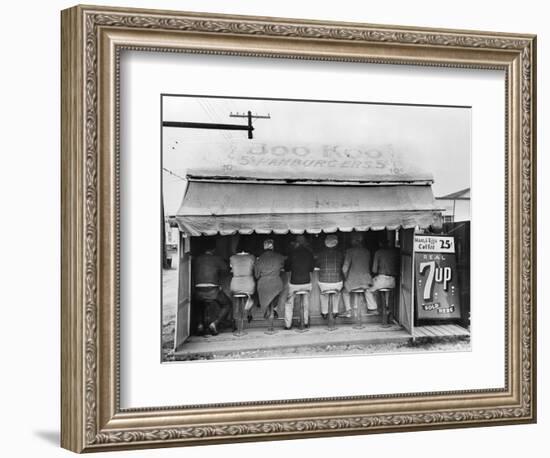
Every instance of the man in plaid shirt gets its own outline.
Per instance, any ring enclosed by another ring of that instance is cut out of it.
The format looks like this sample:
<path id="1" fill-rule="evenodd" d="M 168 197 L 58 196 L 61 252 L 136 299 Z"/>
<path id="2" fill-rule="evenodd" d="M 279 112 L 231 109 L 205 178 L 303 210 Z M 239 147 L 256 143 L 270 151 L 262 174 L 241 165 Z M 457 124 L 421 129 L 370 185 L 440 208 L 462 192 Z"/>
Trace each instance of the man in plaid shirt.
<path id="1" fill-rule="evenodd" d="M 336 290 L 340 292 L 343 286 L 342 275 L 342 267 L 344 260 L 344 255 L 337 247 L 338 243 L 338 239 L 336 235 L 328 235 L 325 240 L 325 248 L 319 252 L 316 258 L 319 269 L 319 286 L 322 293 L 329 290 Z M 320 303 L 321 301 L 321 311 L 323 318 L 327 318 L 328 310 L 328 295 L 321 294 Z M 340 293 L 333 299 L 334 315 L 338 316 L 338 307 L 340 300 Z M 347 308 L 345 317 L 351 316 L 351 310 Z"/>

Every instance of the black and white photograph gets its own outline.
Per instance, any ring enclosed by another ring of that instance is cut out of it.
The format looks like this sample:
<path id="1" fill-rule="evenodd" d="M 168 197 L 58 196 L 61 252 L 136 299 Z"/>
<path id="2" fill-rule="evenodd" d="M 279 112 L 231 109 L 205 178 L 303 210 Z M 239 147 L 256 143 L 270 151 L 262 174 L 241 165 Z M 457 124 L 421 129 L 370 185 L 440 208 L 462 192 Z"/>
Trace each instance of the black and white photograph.
<path id="1" fill-rule="evenodd" d="M 162 361 L 244 360 L 254 358 L 300 358 L 420 352 L 470 352 L 471 325 L 470 278 L 471 107 L 352 101 L 276 99 L 221 95 L 162 94 L 161 99 L 161 236 L 162 317 L 161 330 Z"/>
<path id="2" fill-rule="evenodd" d="M 3 4 L 2 177 L 2 337 L 3 457 L 67 458 L 70 453 L 97 454 L 97 458 L 230 458 L 394 458 L 458 458 L 487 451 L 496 458 L 540 457 L 548 446 L 550 427 L 549 391 L 550 319 L 546 278 L 550 273 L 550 187 L 544 178 L 550 167 L 545 125 L 550 118 L 550 91 L 540 84 L 550 80 L 548 9 L 546 2 L 464 1 L 445 8 L 433 0 L 374 2 L 343 1 L 95 0 L 90 3 L 33 0 Z"/>

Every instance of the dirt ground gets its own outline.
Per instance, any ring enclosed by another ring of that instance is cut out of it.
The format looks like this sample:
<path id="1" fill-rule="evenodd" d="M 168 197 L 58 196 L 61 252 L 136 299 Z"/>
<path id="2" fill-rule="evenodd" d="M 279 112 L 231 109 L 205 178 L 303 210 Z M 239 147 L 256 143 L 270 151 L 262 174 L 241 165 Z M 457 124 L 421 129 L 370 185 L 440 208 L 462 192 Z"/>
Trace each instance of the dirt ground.
<path id="1" fill-rule="evenodd" d="M 239 351 L 220 354 L 207 353 L 195 354 L 190 353 L 183 356 L 178 356 L 177 361 L 207 360 L 249 359 L 258 358 L 263 359 L 268 358 L 297 358 L 342 355 L 346 356 L 372 354 L 431 352 L 457 352 L 470 350 L 470 337 L 447 337 L 449 338 L 423 339 L 414 343 L 409 341 L 371 344 L 312 345 L 305 347 L 296 347 L 272 349 L 259 349 L 251 351 Z M 167 349 L 164 355 L 167 362 L 176 360 L 172 351 Z"/>
<path id="2" fill-rule="evenodd" d="M 222 355 L 210 354 L 187 354 L 184 360 L 219 359 L 232 359 L 298 357 L 308 357 L 341 354 L 350 355 L 413 352 L 445 352 L 470 351 L 470 339 L 466 337 L 452 337 L 454 338 L 418 339 L 413 343 L 409 341 L 400 342 L 361 344 L 317 345 L 295 348 L 295 347 L 272 349 L 259 349 L 251 351 L 239 351 L 226 353 Z M 174 261 L 172 269 L 163 270 L 163 293 L 162 348 L 164 361 L 175 361 L 173 352 L 177 290 L 177 268 Z M 175 253 L 169 253 L 171 255 L 176 259 Z M 178 360 L 183 360 L 180 356 Z"/>

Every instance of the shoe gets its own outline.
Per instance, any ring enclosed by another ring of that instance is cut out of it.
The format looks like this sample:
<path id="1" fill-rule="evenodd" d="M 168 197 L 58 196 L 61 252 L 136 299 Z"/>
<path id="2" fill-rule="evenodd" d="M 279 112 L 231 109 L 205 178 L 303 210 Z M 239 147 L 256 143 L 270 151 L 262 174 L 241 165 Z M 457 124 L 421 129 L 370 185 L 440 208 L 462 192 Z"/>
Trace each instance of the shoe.
<path id="1" fill-rule="evenodd" d="M 321 315 L 323 319 L 327 319 L 328 318 L 328 314 L 324 313 L 321 313 Z"/>
<path id="2" fill-rule="evenodd" d="M 292 328 L 292 326 L 289 327 L 285 326 L 284 329 L 287 330 L 291 330 Z"/>
<path id="3" fill-rule="evenodd" d="M 351 311 L 349 310 L 347 311 L 346 312 L 346 313 L 342 315 L 343 317 L 347 318 L 351 318 L 352 314 L 351 316 Z"/>
<path id="4" fill-rule="evenodd" d="M 214 336 L 218 335 L 218 330 L 217 332 L 216 324 L 214 322 L 209 325 L 209 330 L 210 330 L 212 335 Z"/>
<path id="5" fill-rule="evenodd" d="M 338 319 L 339 313 L 333 313 L 333 317 L 336 319 L 337 317 Z"/>
<path id="6" fill-rule="evenodd" d="M 248 323 L 249 323 L 251 322 L 253 318 L 252 314 L 248 314 L 247 319 Z"/>
<path id="7" fill-rule="evenodd" d="M 204 335 L 204 326 L 201 324 L 200 323 L 197 327 L 197 335 L 201 336 Z"/>

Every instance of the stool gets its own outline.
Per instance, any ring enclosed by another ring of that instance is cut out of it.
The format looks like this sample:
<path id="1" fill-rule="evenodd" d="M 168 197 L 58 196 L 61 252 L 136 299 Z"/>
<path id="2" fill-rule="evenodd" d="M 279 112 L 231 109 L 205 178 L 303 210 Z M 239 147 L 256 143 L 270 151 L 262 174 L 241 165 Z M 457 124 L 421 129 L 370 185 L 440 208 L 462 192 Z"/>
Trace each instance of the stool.
<path id="1" fill-rule="evenodd" d="M 358 294 L 364 294 L 366 290 L 365 288 L 357 288 L 350 291 L 350 299 L 351 305 L 354 311 L 354 315 L 355 323 L 353 327 L 355 329 L 362 329 L 365 327 L 362 322 L 362 315 L 360 305 L 358 301 Z"/>
<path id="2" fill-rule="evenodd" d="M 237 321 L 237 328 L 233 334 L 238 337 L 248 334 L 243 330 L 244 322 L 244 308 L 246 303 L 246 299 L 248 299 L 249 295 L 245 293 L 233 293 L 233 300 L 238 304 L 238 308 L 239 314 Z"/>
<path id="3" fill-rule="evenodd" d="M 270 303 L 269 308 L 269 326 L 267 330 L 263 333 L 270 335 L 277 333 L 277 332 L 274 327 L 274 309 Z"/>
<path id="4" fill-rule="evenodd" d="M 388 318 L 389 306 L 389 300 L 392 289 L 390 288 L 382 288 L 378 290 L 382 295 L 383 302 L 382 307 L 382 315 L 381 322 L 383 327 L 388 327 L 390 326 Z"/>
<path id="5" fill-rule="evenodd" d="M 328 296 L 328 328 L 327 326 L 328 331 L 333 331 L 337 329 L 335 325 L 334 310 L 333 312 L 334 304 L 334 298 L 339 292 L 339 290 L 327 290 L 320 293 Z"/>
<path id="6" fill-rule="evenodd" d="M 305 332 L 309 330 L 305 327 L 305 318 L 304 301 L 304 297 L 305 295 L 309 295 L 309 291 L 305 290 L 301 290 L 303 291 L 297 291 L 296 290 L 295 295 L 299 297 L 300 309 L 300 321 L 299 328 L 296 330 L 299 332 Z"/>

